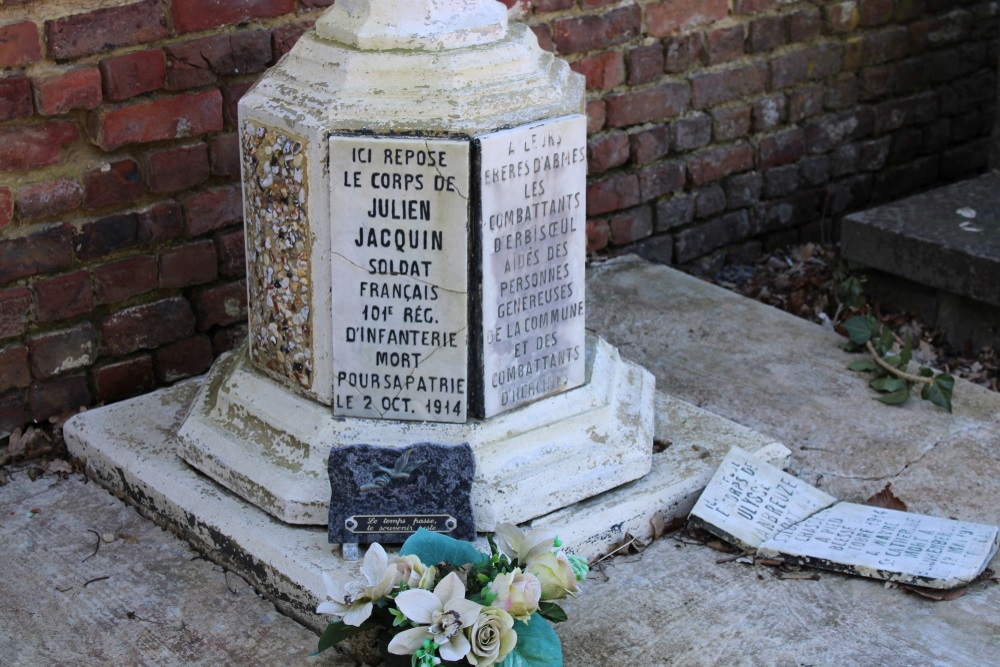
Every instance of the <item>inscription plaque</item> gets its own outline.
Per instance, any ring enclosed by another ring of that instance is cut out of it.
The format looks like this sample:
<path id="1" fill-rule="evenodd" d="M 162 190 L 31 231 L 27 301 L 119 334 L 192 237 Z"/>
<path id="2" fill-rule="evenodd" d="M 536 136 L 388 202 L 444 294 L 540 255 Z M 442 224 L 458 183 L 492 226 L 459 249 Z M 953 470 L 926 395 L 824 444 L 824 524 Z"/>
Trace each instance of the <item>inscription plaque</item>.
<path id="1" fill-rule="evenodd" d="M 481 157 L 479 180 L 481 198 L 482 330 L 484 409 L 487 418 L 559 392 L 582 385 L 585 380 L 585 321 L 584 294 L 586 247 L 586 117 L 573 115 L 476 137 Z"/>
<path id="2" fill-rule="evenodd" d="M 758 548 L 765 540 L 836 502 L 835 498 L 747 452 L 738 447 L 733 447 L 726 456 L 691 512 L 691 523 L 741 548 L 751 550 Z"/>
<path id="3" fill-rule="evenodd" d="M 334 415 L 342 416 L 465 423 L 468 403 L 468 257 L 470 153 L 469 141 L 407 138 L 380 138 L 335 135 L 330 137 L 330 168 L 332 243 Z"/>
<path id="4" fill-rule="evenodd" d="M 470 445 L 444 445 L 433 443 L 420 443 L 405 448 L 385 447 L 363 444 L 332 447 L 328 461 L 331 495 L 329 514 L 329 539 L 331 543 L 400 543 L 420 528 L 447 534 L 458 539 L 473 540 L 476 535 L 471 503 L 471 491 L 476 465 Z"/>
<path id="5" fill-rule="evenodd" d="M 971 582 L 983 571 L 998 550 L 998 527 L 841 502 L 780 533 L 761 545 L 758 555 L 864 576 L 935 588 L 952 588 Z"/>

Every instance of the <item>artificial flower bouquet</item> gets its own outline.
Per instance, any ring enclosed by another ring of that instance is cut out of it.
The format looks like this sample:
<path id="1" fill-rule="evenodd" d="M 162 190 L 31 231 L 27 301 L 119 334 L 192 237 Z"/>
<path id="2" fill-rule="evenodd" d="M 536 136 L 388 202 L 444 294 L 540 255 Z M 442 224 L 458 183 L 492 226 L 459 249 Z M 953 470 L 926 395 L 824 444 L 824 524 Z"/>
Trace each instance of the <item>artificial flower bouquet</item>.
<path id="1" fill-rule="evenodd" d="M 552 531 L 543 528 L 524 532 L 510 524 L 502 524 L 489 539 L 491 554 L 482 554 L 468 543 L 422 529 L 406 540 L 398 556 L 391 559 L 378 543 L 371 544 L 360 568 L 360 578 L 341 570 L 323 574 L 329 600 L 320 604 L 316 612 L 334 615 L 338 620 L 331 622 L 318 642 L 320 652 L 360 632 L 373 628 L 393 634 L 387 648 L 390 655 L 411 656 L 411 666 L 422 667 L 460 661 L 479 667 L 562 667 L 560 640 L 548 622 L 566 621 L 565 612 L 553 601 L 578 593 L 577 582 L 585 579 L 588 569 L 584 560 L 561 551 L 561 543 Z"/>

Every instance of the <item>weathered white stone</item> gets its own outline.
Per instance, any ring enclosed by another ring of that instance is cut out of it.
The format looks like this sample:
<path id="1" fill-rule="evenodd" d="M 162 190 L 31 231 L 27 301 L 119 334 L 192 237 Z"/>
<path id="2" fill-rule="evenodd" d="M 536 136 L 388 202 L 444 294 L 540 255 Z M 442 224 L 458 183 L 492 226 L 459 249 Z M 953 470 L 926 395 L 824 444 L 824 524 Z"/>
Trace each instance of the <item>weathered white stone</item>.
<path id="1" fill-rule="evenodd" d="M 479 177 L 482 278 L 484 416 L 488 417 L 584 383 L 586 214 L 586 119 L 580 114 L 488 134 L 477 138 L 481 160 Z"/>
<path id="2" fill-rule="evenodd" d="M 420 442 L 447 444 L 470 443 L 478 465 L 471 495 L 477 529 L 486 532 L 502 521 L 521 523 L 641 477 L 649 471 L 652 457 L 654 381 L 647 371 L 622 359 L 615 349 L 595 337 L 587 343 L 587 383 L 580 387 L 487 420 L 469 419 L 465 424 L 336 417 L 328 407 L 294 393 L 255 370 L 243 353 L 236 353 L 214 365 L 179 432 L 178 455 L 226 487 L 287 523 L 325 525 L 330 494 L 326 460 L 333 445 L 369 443 L 402 448 Z"/>
<path id="3" fill-rule="evenodd" d="M 733 447 L 721 464 L 691 512 L 692 523 L 744 549 L 753 550 L 770 538 L 836 502 L 835 498 L 749 453 L 738 447 Z"/>
<path id="4" fill-rule="evenodd" d="M 934 588 L 949 589 L 969 583 L 982 573 L 998 550 L 998 527 L 850 503 L 841 502 L 812 516 L 772 537 L 760 546 L 758 555 L 874 578 Z"/>

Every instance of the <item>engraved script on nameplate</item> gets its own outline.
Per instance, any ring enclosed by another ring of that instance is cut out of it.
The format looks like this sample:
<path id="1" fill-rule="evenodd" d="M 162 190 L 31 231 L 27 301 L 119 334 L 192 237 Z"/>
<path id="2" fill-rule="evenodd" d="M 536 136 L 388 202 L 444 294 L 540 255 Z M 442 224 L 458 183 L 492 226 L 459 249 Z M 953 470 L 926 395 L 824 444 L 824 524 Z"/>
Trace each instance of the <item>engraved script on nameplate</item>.
<path id="1" fill-rule="evenodd" d="M 334 415 L 342 416 L 465 423 L 468 400 L 468 251 L 470 142 L 466 141 L 334 135 L 330 139 L 330 171 L 332 240 Z"/>
<path id="2" fill-rule="evenodd" d="M 482 338 L 485 417 L 489 417 L 583 384 L 585 380 L 585 319 L 584 296 L 586 245 L 586 121 L 583 115 L 573 115 L 476 137 L 480 150 L 483 325 Z"/>

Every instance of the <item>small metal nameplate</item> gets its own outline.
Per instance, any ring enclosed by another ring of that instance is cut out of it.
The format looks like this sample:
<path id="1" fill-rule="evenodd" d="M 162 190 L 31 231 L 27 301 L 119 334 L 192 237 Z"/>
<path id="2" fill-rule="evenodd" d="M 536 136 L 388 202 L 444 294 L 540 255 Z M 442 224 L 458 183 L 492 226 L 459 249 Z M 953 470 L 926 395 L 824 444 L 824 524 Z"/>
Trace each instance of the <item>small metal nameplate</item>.
<path id="1" fill-rule="evenodd" d="M 417 532 L 420 527 L 433 532 L 448 533 L 454 531 L 458 524 L 457 520 L 453 517 L 448 515 L 355 515 L 347 518 L 344 523 L 346 530 L 354 534 L 412 533 Z"/>

